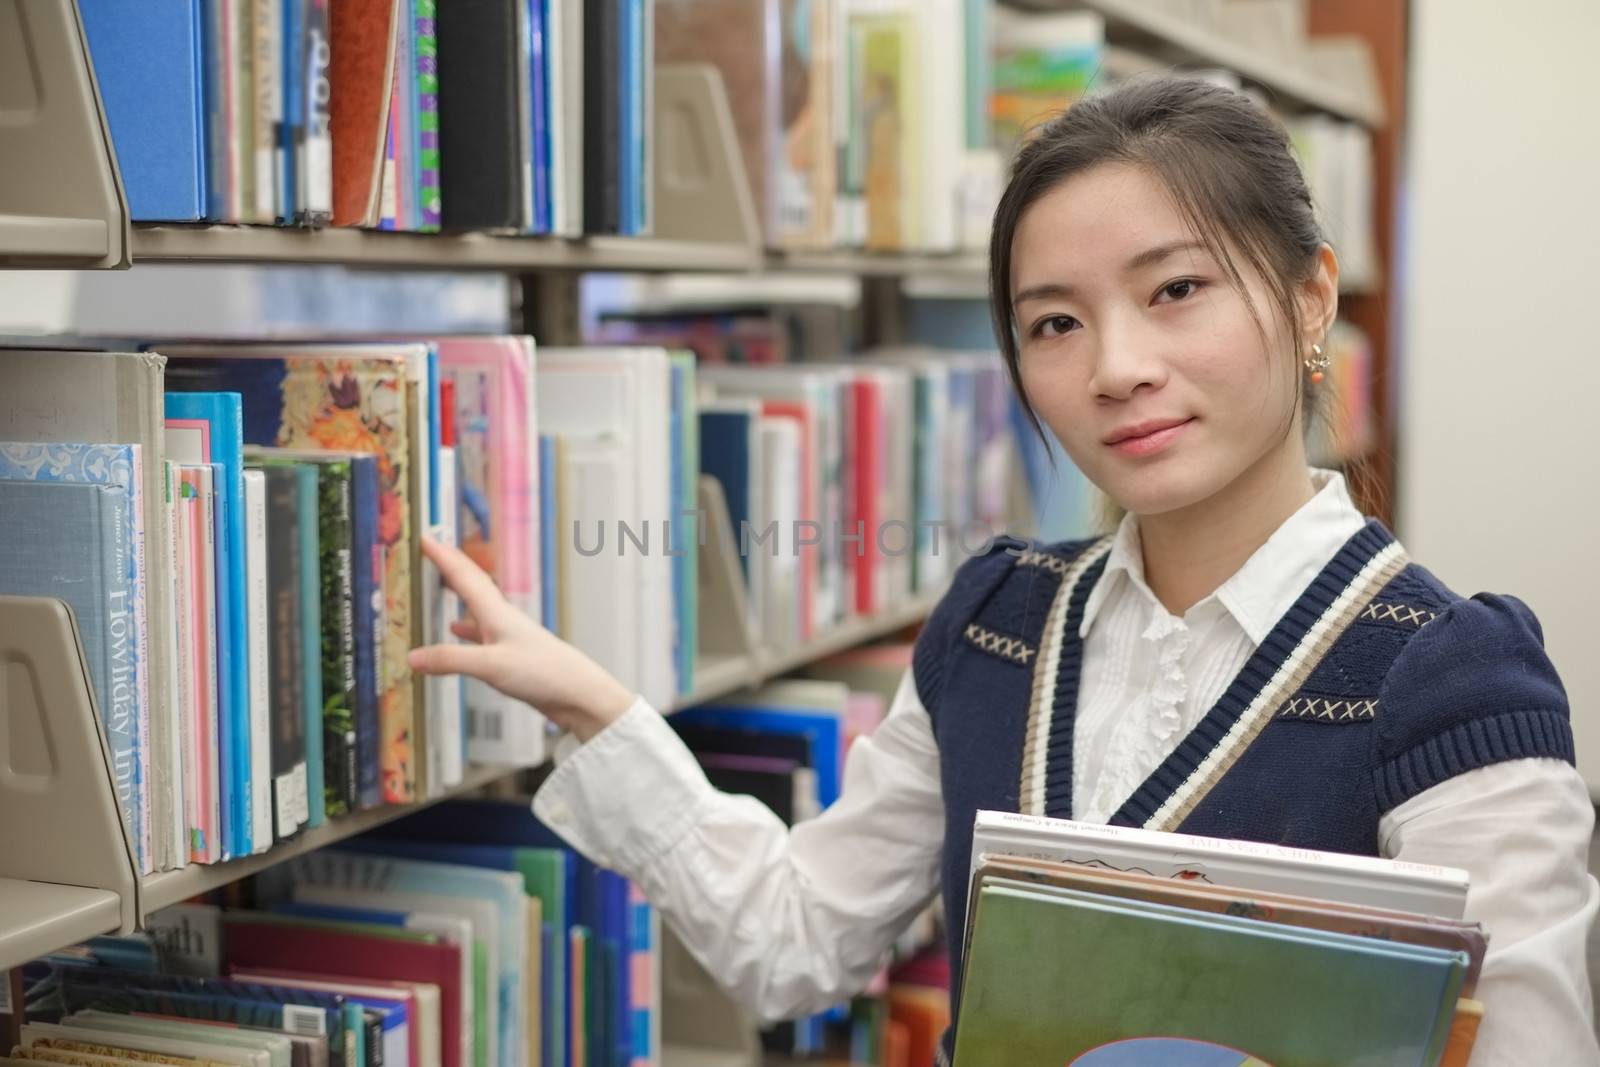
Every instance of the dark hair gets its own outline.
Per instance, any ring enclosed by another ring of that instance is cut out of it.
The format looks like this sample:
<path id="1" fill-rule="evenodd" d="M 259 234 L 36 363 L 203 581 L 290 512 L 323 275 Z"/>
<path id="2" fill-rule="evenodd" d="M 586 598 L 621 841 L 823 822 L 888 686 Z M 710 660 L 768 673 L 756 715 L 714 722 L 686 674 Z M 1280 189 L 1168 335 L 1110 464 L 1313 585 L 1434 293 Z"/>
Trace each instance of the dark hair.
<path id="1" fill-rule="evenodd" d="M 997 340 L 1019 399 L 1036 432 L 1043 438 L 1043 427 L 1024 390 L 1019 368 L 1019 346 L 1011 297 L 1011 259 L 1015 230 L 1027 207 L 1072 176 L 1103 163 L 1131 164 L 1145 169 L 1170 191 L 1181 213 L 1241 295 L 1266 340 L 1266 323 L 1251 299 L 1229 248 L 1231 243 L 1266 284 L 1277 309 L 1290 326 L 1299 365 L 1301 317 L 1294 289 L 1313 275 L 1323 236 L 1301 168 L 1290 152 L 1286 130 L 1244 94 L 1179 74 L 1136 77 L 1114 88 L 1089 95 L 1036 130 L 1017 153 L 1009 182 L 996 209 L 990 239 L 990 303 Z"/>

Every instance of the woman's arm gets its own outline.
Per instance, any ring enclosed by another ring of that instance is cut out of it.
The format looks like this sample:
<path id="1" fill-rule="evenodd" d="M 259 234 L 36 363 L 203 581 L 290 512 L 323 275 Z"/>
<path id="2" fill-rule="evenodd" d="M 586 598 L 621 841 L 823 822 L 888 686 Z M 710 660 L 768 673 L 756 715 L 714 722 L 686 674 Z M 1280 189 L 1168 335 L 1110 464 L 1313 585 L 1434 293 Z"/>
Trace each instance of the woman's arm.
<path id="1" fill-rule="evenodd" d="M 534 812 L 587 858 L 636 882 L 689 949 L 734 997 L 766 1021 L 801 1016 L 857 993 L 881 967 L 889 944 L 936 892 L 944 832 L 938 756 L 931 725 L 907 670 L 885 721 L 872 736 L 856 740 L 846 763 L 841 798 L 821 816 L 790 829 L 756 799 L 717 792 L 663 717 L 583 654 L 511 607 L 488 577 L 459 552 L 425 541 L 425 550 L 470 611 L 470 619 L 452 627 L 467 643 L 414 650 L 411 665 L 424 673 L 468 673 L 539 709 L 572 735 L 558 747 L 557 767 L 536 794 Z"/>
<path id="2" fill-rule="evenodd" d="M 1465 868 L 1471 875 L 1466 917 L 1483 923 L 1490 941 L 1477 995 L 1486 1012 L 1470 1062 L 1473 1067 L 1521 1067 L 1532 1064 L 1596 1067 L 1600 1065 L 1586 962 L 1587 939 L 1600 905 L 1600 887 L 1586 865 L 1595 816 L 1586 785 L 1574 768 L 1561 759 L 1516 759 L 1472 770 L 1442 782 L 1392 809 L 1379 824 L 1383 853 L 1391 858 Z"/>
<path id="3" fill-rule="evenodd" d="M 861 990 L 881 966 L 890 943 L 936 891 L 944 828 L 937 755 L 930 728 L 907 671 L 884 724 L 871 736 L 857 739 L 848 756 L 841 799 L 820 816 L 788 829 L 760 801 L 717 792 L 668 724 L 641 699 L 622 718 L 563 759 L 535 796 L 534 811 L 579 851 L 635 880 L 688 948 L 733 996 L 767 1021 L 794 1017 L 824 1008 Z"/>

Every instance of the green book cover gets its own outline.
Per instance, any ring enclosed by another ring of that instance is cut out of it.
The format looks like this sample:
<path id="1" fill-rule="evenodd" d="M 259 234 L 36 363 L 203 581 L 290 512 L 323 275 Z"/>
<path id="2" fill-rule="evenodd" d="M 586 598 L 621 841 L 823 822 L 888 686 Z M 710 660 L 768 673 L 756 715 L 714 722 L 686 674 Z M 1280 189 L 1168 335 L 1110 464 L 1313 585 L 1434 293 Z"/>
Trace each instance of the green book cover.
<path id="1" fill-rule="evenodd" d="M 1433 1067 L 1443 1046 L 1466 966 L 1465 954 L 1269 924 L 1247 919 L 990 878 L 980 888 L 969 938 L 956 1036 L 955 1061 L 965 1067 L 1046 1063 L 1071 1067 L 1320 1067 L 1358 1063 L 1366 1067 Z"/>
<path id="2" fill-rule="evenodd" d="M 567 865 L 570 861 L 566 853 L 557 849 L 533 848 L 513 848 L 518 873 L 523 875 L 526 895 L 540 900 L 544 925 L 552 929 L 554 936 L 549 942 L 553 949 L 542 962 L 549 975 L 550 1002 L 546 1004 L 546 1020 L 560 1020 L 566 1016 L 568 983 L 564 945 L 568 923 L 568 903 L 566 899 Z M 566 1056 L 565 1026 L 546 1026 L 547 1041 L 553 1063 L 564 1063 Z"/>

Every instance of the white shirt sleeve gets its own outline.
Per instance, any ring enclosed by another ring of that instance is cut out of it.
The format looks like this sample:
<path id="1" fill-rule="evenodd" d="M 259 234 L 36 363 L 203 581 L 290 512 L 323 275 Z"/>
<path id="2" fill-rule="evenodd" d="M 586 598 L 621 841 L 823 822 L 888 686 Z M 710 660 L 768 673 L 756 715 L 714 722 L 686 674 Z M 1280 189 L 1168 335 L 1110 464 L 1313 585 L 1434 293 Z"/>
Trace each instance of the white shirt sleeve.
<path id="1" fill-rule="evenodd" d="M 533 811 L 584 856 L 635 881 L 690 951 L 730 994 L 767 1022 L 825 1009 L 861 990 L 884 964 L 888 947 L 937 891 L 944 836 L 944 812 L 937 750 L 930 721 L 907 670 L 884 721 L 872 735 L 855 740 L 847 757 L 841 798 L 820 816 L 789 829 L 760 801 L 715 791 L 687 748 L 661 716 L 640 697 L 621 718 L 580 746 L 558 749 L 557 766 L 535 795 Z"/>
<path id="2" fill-rule="evenodd" d="M 1595 814 L 1585 783 L 1572 766 L 1556 759 L 1518 759 L 1481 768 L 1453 777 L 1394 808 L 1380 823 L 1381 851 L 1390 858 L 1464 868 L 1471 878 L 1465 917 L 1483 923 L 1490 940 L 1476 996 L 1486 1009 L 1470 1062 L 1471 1067 L 1524 1067 L 1531 1064 L 1600 1067 L 1586 957 L 1586 940 L 1600 906 L 1600 886 L 1588 871 L 1587 858 Z"/>

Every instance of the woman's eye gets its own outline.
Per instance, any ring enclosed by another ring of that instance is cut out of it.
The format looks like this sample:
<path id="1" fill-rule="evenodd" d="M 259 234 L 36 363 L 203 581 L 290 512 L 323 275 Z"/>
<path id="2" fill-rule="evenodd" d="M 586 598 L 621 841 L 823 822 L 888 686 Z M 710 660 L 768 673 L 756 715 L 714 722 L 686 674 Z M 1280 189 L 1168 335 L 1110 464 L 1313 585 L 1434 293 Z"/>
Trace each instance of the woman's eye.
<path id="1" fill-rule="evenodd" d="M 1175 301 L 1180 301 L 1188 298 L 1200 289 L 1203 283 L 1194 279 L 1181 279 L 1165 285 L 1160 292 L 1159 296 L 1168 297 Z"/>
<path id="2" fill-rule="evenodd" d="M 1034 329 L 1035 336 L 1047 338 L 1058 337 L 1068 333 L 1078 325 L 1077 320 L 1070 316 L 1059 315 L 1046 317 L 1038 322 Z"/>

